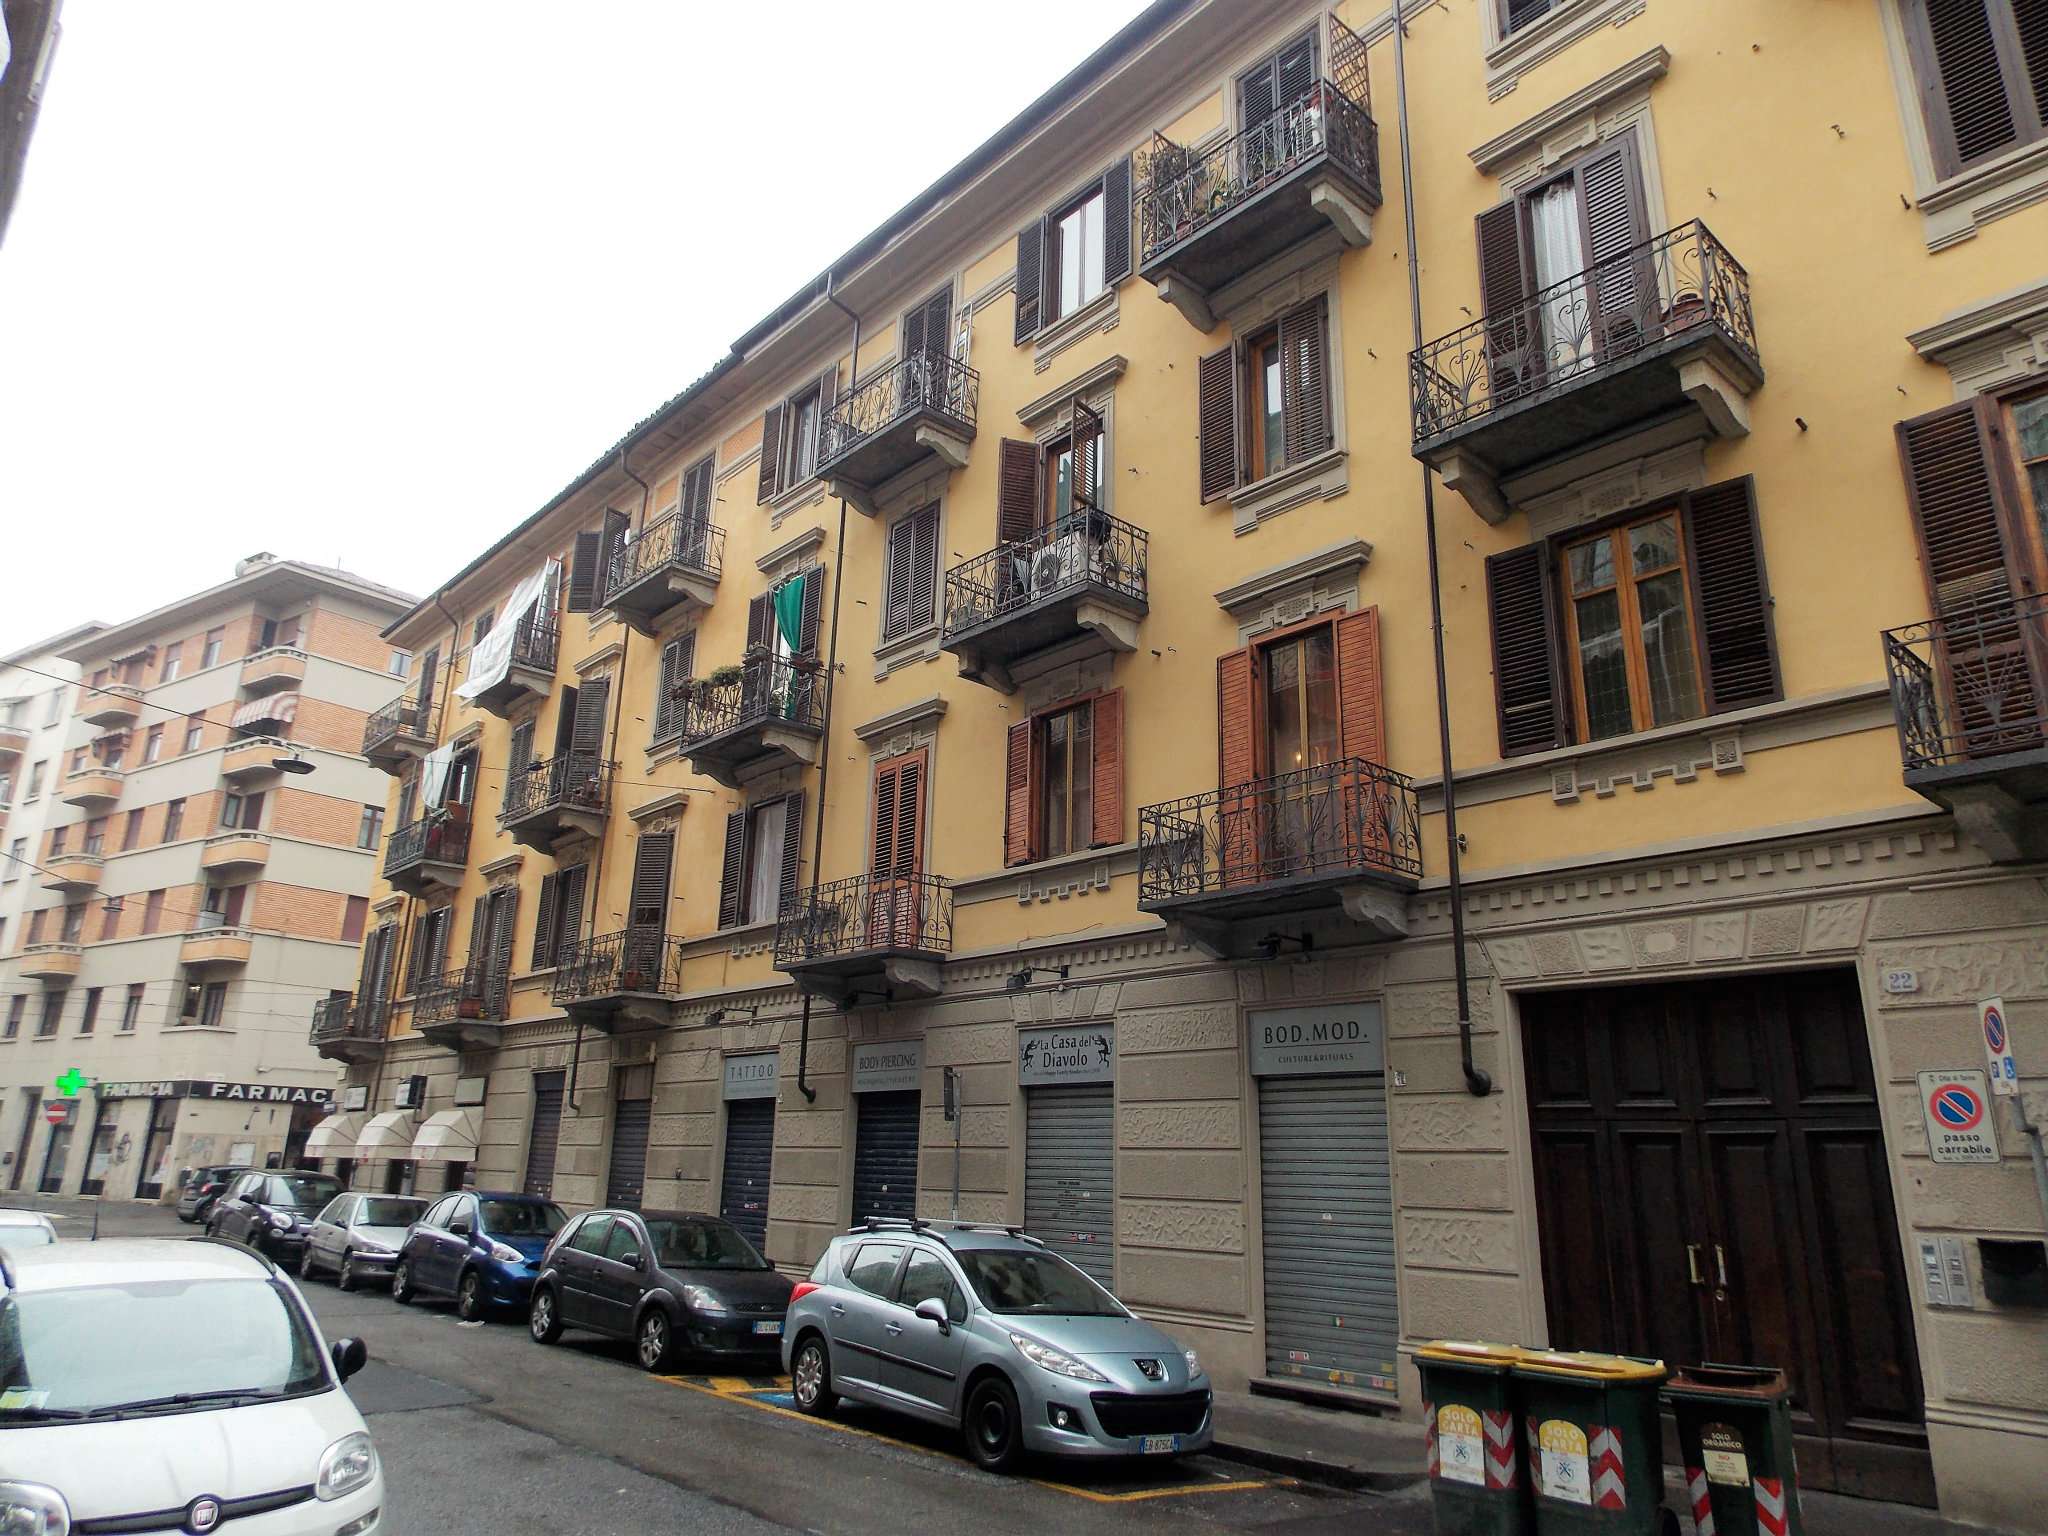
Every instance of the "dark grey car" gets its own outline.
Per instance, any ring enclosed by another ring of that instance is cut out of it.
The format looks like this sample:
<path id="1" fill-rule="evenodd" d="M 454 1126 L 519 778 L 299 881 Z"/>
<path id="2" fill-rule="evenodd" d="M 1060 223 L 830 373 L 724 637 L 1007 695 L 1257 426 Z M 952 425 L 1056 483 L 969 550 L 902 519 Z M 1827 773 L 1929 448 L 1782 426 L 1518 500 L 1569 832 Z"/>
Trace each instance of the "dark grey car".
<path id="1" fill-rule="evenodd" d="M 344 1191 L 331 1202 L 309 1226 L 299 1266 L 300 1278 L 310 1280 L 325 1272 L 333 1274 L 340 1290 L 347 1291 L 368 1280 L 388 1283 L 408 1230 L 426 1209 L 427 1201 L 417 1197 Z"/>

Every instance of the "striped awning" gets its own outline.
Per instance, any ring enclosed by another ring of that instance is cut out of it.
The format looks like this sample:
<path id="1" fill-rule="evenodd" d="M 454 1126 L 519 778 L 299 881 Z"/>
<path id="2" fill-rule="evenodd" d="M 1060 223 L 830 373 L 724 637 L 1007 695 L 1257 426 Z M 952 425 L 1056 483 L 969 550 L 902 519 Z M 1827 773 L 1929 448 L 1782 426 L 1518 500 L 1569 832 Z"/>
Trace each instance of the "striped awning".
<path id="1" fill-rule="evenodd" d="M 282 692 L 250 699 L 238 707 L 231 717 L 231 725 L 239 730 L 262 723 L 290 724 L 295 718 L 300 695 L 295 692 Z"/>

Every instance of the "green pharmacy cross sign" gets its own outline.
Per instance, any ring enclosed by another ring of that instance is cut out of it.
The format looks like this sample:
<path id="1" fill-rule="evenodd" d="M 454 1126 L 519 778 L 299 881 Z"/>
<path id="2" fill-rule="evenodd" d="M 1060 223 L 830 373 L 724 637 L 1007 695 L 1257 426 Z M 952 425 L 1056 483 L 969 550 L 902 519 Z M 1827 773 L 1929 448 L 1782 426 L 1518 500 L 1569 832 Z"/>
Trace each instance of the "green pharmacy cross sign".
<path id="1" fill-rule="evenodd" d="M 89 1079 L 76 1068 L 72 1067 L 64 1074 L 55 1079 L 55 1086 L 61 1096 L 68 1098 L 77 1097 L 88 1084 Z"/>

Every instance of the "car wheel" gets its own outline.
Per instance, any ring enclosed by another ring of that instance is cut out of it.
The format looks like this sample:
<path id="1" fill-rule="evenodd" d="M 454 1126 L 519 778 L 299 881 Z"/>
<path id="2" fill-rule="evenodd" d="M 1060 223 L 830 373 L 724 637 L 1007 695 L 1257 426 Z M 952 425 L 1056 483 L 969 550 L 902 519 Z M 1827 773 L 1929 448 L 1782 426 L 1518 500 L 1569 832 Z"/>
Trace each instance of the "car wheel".
<path id="1" fill-rule="evenodd" d="M 828 1354 L 823 1339 L 813 1333 L 801 1341 L 792 1362 L 792 1394 L 797 1407 L 804 1413 L 821 1416 L 829 1414 L 836 1405 L 837 1397 L 832 1390 Z"/>
<path id="2" fill-rule="evenodd" d="M 345 1254 L 339 1265 L 336 1276 L 336 1285 L 341 1292 L 353 1292 L 357 1283 L 351 1257 Z"/>
<path id="3" fill-rule="evenodd" d="M 299 1277 L 304 1281 L 311 1282 L 315 1277 L 315 1267 L 313 1251 L 309 1242 L 303 1250 L 298 1268 Z"/>
<path id="4" fill-rule="evenodd" d="M 481 1321 L 484 1317 L 486 1305 L 481 1286 L 481 1277 L 475 1270 L 464 1272 L 458 1283 L 456 1298 L 456 1310 L 459 1318 L 464 1321 Z"/>
<path id="5" fill-rule="evenodd" d="M 656 1304 L 645 1312 L 636 1331 L 636 1346 L 639 1363 L 649 1373 L 657 1373 L 669 1366 L 672 1349 L 672 1331 L 667 1317 Z"/>
<path id="6" fill-rule="evenodd" d="M 1005 1377 L 992 1374 L 977 1384 L 970 1394 L 963 1422 L 963 1432 L 970 1455 L 983 1469 L 999 1472 L 1013 1470 L 1023 1456 L 1023 1442 L 1021 1419 L 1015 1392 Z"/>
<path id="7" fill-rule="evenodd" d="M 529 1332 L 534 1341 L 541 1344 L 553 1344 L 560 1338 L 561 1324 L 554 1294 L 551 1289 L 540 1287 L 534 1291 L 530 1305 L 529 1320 Z"/>
<path id="8" fill-rule="evenodd" d="M 410 1265 L 407 1260 L 401 1260 L 394 1269 L 391 1294 L 394 1301 L 402 1305 L 411 1303 L 415 1296 Z"/>

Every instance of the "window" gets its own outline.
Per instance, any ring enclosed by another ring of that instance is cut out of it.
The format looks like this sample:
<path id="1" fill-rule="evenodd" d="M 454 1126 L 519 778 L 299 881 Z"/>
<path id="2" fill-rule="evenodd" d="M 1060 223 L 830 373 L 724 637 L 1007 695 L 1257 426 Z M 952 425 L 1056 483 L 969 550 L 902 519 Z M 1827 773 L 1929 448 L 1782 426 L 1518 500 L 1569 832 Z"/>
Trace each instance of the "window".
<path id="1" fill-rule="evenodd" d="M 55 726 L 61 721 L 64 712 L 67 689 L 60 687 L 50 691 L 44 723 L 45 727 Z"/>
<path id="2" fill-rule="evenodd" d="M 162 888 L 146 892 L 144 910 L 141 927 L 141 932 L 145 935 L 152 934 L 158 931 L 163 913 L 166 893 Z"/>
<path id="3" fill-rule="evenodd" d="M 1495 0 L 1499 7 L 1501 36 L 1505 39 L 1558 8 L 1562 0 Z"/>
<path id="4" fill-rule="evenodd" d="M 0 724 L 25 729 L 27 725 L 27 697 L 16 697 L 6 701 L 5 705 L 0 707 Z"/>
<path id="5" fill-rule="evenodd" d="M 10 999 L 4 1027 L 4 1038 L 12 1040 L 19 1037 L 21 1026 L 26 1010 L 28 999 L 26 994 L 17 993 Z"/>
<path id="6" fill-rule="evenodd" d="M 903 638 L 933 624 L 936 619 L 939 506 L 935 503 L 899 519 L 888 528 L 885 557 L 882 638 L 885 642 Z"/>
<path id="7" fill-rule="evenodd" d="M 2043 136 L 2048 104 L 2048 12 L 2026 0 L 1906 0 L 1903 8 L 1908 41 L 1939 174 L 1947 176 Z"/>
<path id="8" fill-rule="evenodd" d="M 0 916 L 0 951 L 4 951 L 5 943 L 6 921 L 5 916 Z"/>
<path id="9" fill-rule="evenodd" d="M 183 739 L 181 751 L 185 753 L 191 753 L 200 750 L 203 743 L 204 733 L 204 722 L 194 717 L 188 724 Z"/>
<path id="10" fill-rule="evenodd" d="M 78 1033 L 84 1035 L 93 1033 L 101 1003 L 104 988 L 92 987 L 85 990 L 84 1007 Z"/>
<path id="11" fill-rule="evenodd" d="M 1667 512 L 1566 546 L 1562 554 L 1568 645 L 1579 739 L 1591 741 L 1694 718 L 1701 706 L 1694 623 L 1676 512 Z"/>
<path id="12" fill-rule="evenodd" d="M 1125 156 L 1019 233 L 1018 241 L 1014 340 L 1019 344 L 1080 310 L 1131 274 L 1132 166 Z"/>
<path id="13" fill-rule="evenodd" d="M 444 905 L 430 909 L 421 920 L 415 932 L 407 981 L 407 990 L 416 992 L 422 983 L 431 982 L 445 970 L 452 922 L 452 908 Z"/>
<path id="14" fill-rule="evenodd" d="M 31 767 L 26 794 L 27 799 L 32 800 L 40 796 L 43 790 L 48 768 L 48 761 L 36 761 Z"/>
<path id="15" fill-rule="evenodd" d="M 1199 456 L 1202 499 L 1210 502 L 1311 460 L 1334 446 L 1332 391 L 1329 364 L 1327 299 L 1321 295 L 1249 335 L 1244 342 L 1204 356 L 1198 367 Z"/>
<path id="16" fill-rule="evenodd" d="M 1091 706 L 1085 705 L 1050 715 L 1042 722 L 1042 762 L 1037 810 L 1045 857 L 1056 857 L 1088 846 L 1093 836 L 1092 811 L 1093 750 Z"/>
<path id="17" fill-rule="evenodd" d="M 181 668 L 182 654 L 182 642 L 170 642 L 162 653 L 160 668 L 160 681 L 165 683 L 175 680 L 178 676 Z"/>
<path id="18" fill-rule="evenodd" d="M 901 1243 L 866 1243 L 861 1245 L 846 1271 L 849 1283 L 874 1295 L 887 1297 L 897 1268 L 905 1250 Z"/>
<path id="19" fill-rule="evenodd" d="M 45 992 L 35 1034 L 38 1039 L 47 1038 L 56 1035 L 67 992 L 61 988 Z"/>
<path id="20" fill-rule="evenodd" d="M 177 798 L 166 803 L 162 836 L 162 841 L 166 843 L 177 840 L 181 834 L 186 802 L 183 798 Z"/>
<path id="21" fill-rule="evenodd" d="M 118 1033 L 133 1033 L 137 1027 L 147 987 L 142 983 L 134 983 L 127 986 Z"/>
<path id="22" fill-rule="evenodd" d="M 720 918 L 721 928 L 768 921 L 778 916 L 784 901 L 794 895 L 801 855 L 802 797 L 801 793 L 758 803 L 728 816 Z"/>
<path id="23" fill-rule="evenodd" d="M 181 988 L 178 1021 L 180 1025 L 214 1028 L 220 1027 L 224 1019 L 228 983 L 219 981 L 203 983 L 187 978 L 179 984 Z"/>
<path id="24" fill-rule="evenodd" d="M 793 392 L 780 404 L 769 407 L 763 418 L 763 444 L 757 500 L 765 502 L 810 480 L 816 472 L 824 419 L 837 398 L 837 366 L 826 369 L 820 379 Z"/>
<path id="25" fill-rule="evenodd" d="M 102 923 L 99 937 L 101 942 L 110 941 L 117 937 L 122 904 L 119 898 L 109 898 L 102 902 Z"/>
<path id="26" fill-rule="evenodd" d="M 390 675 L 403 678 L 409 673 L 411 656 L 408 651 L 394 649 L 389 654 L 387 662 L 387 671 Z"/>
<path id="27" fill-rule="evenodd" d="M 104 854 L 107 819 L 100 817 L 89 820 L 86 825 L 83 851 L 88 854 Z"/>
<path id="28" fill-rule="evenodd" d="M 44 930 L 48 909 L 37 909 L 30 914 L 29 925 L 26 942 L 31 945 L 43 942 Z"/>
<path id="29" fill-rule="evenodd" d="M 230 829 L 255 830 L 259 827 L 265 796 L 261 793 L 240 794 L 229 792 L 223 796 L 221 826 Z"/>
<path id="30" fill-rule="evenodd" d="M 142 809 L 138 808 L 127 812 L 124 823 L 121 847 L 122 851 L 130 851 L 140 845 L 144 813 Z"/>
<path id="31" fill-rule="evenodd" d="M 795 486 L 811 478 L 815 471 L 821 418 L 824 408 L 821 389 L 813 387 L 792 398 L 788 405 L 788 427 L 783 448 L 784 458 L 781 479 L 784 486 Z"/>
<path id="32" fill-rule="evenodd" d="M 18 879 L 27 861 L 27 838 L 18 836 L 11 842 L 4 878 L 8 880 Z"/>
<path id="33" fill-rule="evenodd" d="M 224 627 L 217 627 L 208 631 L 204 638 L 202 661 L 202 668 L 211 668 L 220 662 L 225 633 Z"/>
<path id="34" fill-rule="evenodd" d="M 664 644 L 657 673 L 657 696 L 653 707 L 651 744 L 667 741 L 681 734 L 687 709 L 678 692 L 681 684 L 692 679 L 696 635 L 692 632 L 668 641 Z"/>
<path id="35" fill-rule="evenodd" d="M 357 848 L 375 850 L 381 842 L 385 812 L 383 806 L 366 804 L 362 808 L 357 837 Z"/>
<path id="36" fill-rule="evenodd" d="M 126 734 L 103 738 L 95 744 L 94 750 L 103 765 L 110 769 L 118 769 L 124 766 Z"/>
<path id="37" fill-rule="evenodd" d="M 967 1317 L 967 1306 L 964 1293 L 945 1260 L 929 1250 L 914 1249 L 905 1267 L 898 1295 L 900 1305 L 914 1310 L 923 1300 L 936 1299 L 943 1303 L 949 1320 L 955 1324 L 964 1323 Z"/>
<path id="38" fill-rule="evenodd" d="M 145 765 L 157 762 L 161 756 L 164 734 L 164 726 L 158 725 L 150 728 L 146 734 L 142 760 Z"/>
<path id="39" fill-rule="evenodd" d="M 1010 729 L 1006 781 L 1005 864 L 1017 865 L 1120 841 L 1123 834 L 1121 767 L 1122 739 L 1122 690 L 1115 690 L 1038 714 Z"/>
<path id="40" fill-rule="evenodd" d="M 562 945 L 575 943 L 581 926 L 588 871 L 588 865 L 576 864 L 544 876 L 540 889 L 531 964 L 535 970 L 557 965 Z"/>
<path id="41" fill-rule="evenodd" d="M 360 942 L 366 923 L 368 905 L 367 896 L 351 895 L 345 898 L 344 917 L 340 937 L 345 942 Z"/>
<path id="42" fill-rule="evenodd" d="M 605 1250 L 614 1218 L 609 1215 L 590 1215 L 582 1218 L 573 1232 L 566 1241 L 565 1246 L 580 1252 L 596 1256 Z"/>
<path id="43" fill-rule="evenodd" d="M 1077 400 L 1074 405 L 1074 426 L 1040 445 L 1039 492 L 1035 526 L 1049 530 L 1089 509 L 1100 508 L 1102 416 Z M 1082 445 L 1077 479 L 1074 446 L 1077 437 Z"/>
<path id="44" fill-rule="evenodd" d="M 67 944 L 76 944 L 81 943 L 86 909 L 83 903 L 67 905 L 64 911 L 61 941 Z"/>
<path id="45" fill-rule="evenodd" d="M 1050 318 L 1055 320 L 1074 313 L 1102 293 L 1105 287 L 1104 255 L 1105 203 L 1103 192 L 1098 188 L 1054 217 L 1047 255 L 1055 275 L 1052 289 L 1057 296 L 1056 310 Z"/>
<path id="46" fill-rule="evenodd" d="M 60 825 L 51 831 L 48 850 L 51 857 L 60 857 L 68 851 L 68 842 L 70 829 L 68 825 Z"/>
<path id="47" fill-rule="evenodd" d="M 481 642 L 492 630 L 494 619 L 494 609 L 486 608 L 474 620 L 471 643 L 472 647 Z"/>

